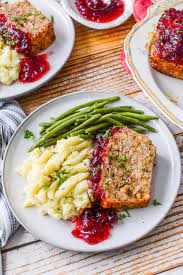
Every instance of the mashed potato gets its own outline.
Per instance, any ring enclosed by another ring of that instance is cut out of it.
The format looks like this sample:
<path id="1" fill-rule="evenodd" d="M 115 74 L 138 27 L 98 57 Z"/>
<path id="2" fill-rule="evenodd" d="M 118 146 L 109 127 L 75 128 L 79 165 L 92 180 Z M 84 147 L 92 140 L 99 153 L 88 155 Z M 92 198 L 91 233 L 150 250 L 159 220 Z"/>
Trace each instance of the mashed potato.
<path id="1" fill-rule="evenodd" d="M 84 209 L 91 206 L 91 201 L 93 200 L 92 191 L 89 187 L 89 174 L 90 170 L 89 161 L 90 153 L 92 146 L 92 142 L 88 140 L 84 140 L 78 137 L 71 137 L 67 139 L 62 139 L 57 142 L 56 146 L 52 146 L 48 148 L 37 148 L 31 153 L 29 158 L 24 161 L 23 166 L 16 170 L 18 173 L 26 178 L 28 184 L 25 188 L 26 200 L 24 206 L 27 207 L 38 206 L 41 215 L 50 215 L 58 220 L 63 219 L 76 219 Z"/>
<path id="2" fill-rule="evenodd" d="M 4 84 L 9 85 L 14 81 L 16 81 L 19 77 L 20 63 L 20 59 L 18 53 L 14 50 L 10 48 L 11 47 L 5 45 L 3 40 L 0 36 L 0 82 Z"/>

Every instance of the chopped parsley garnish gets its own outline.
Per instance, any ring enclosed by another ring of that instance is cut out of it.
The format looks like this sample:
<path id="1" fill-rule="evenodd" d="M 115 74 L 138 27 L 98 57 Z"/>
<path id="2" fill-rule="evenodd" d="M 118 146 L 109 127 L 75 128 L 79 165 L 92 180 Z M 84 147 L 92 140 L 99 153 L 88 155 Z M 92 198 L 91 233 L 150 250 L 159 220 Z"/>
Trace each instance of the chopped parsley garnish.
<path id="1" fill-rule="evenodd" d="M 108 182 L 106 180 L 104 183 L 104 187 L 107 188 L 108 186 Z"/>
<path id="2" fill-rule="evenodd" d="M 16 28 L 18 30 L 22 27 L 19 25 L 17 25 Z"/>
<path id="3" fill-rule="evenodd" d="M 46 190 L 49 188 L 49 185 L 43 184 L 42 187 L 45 191 Z"/>
<path id="4" fill-rule="evenodd" d="M 13 21 L 16 21 L 14 22 L 18 21 L 18 18 L 17 17 L 13 17 Z"/>
<path id="5" fill-rule="evenodd" d="M 104 175 L 106 178 L 108 174 L 106 173 Z"/>
<path id="6" fill-rule="evenodd" d="M 25 129 L 27 130 L 24 130 L 24 138 L 27 139 L 34 139 L 34 137 L 33 133 L 29 130 Z"/>
<path id="7" fill-rule="evenodd" d="M 51 21 L 53 25 L 54 23 L 54 18 L 52 14 L 50 17 L 50 21 Z"/>
<path id="8" fill-rule="evenodd" d="M 25 22 L 27 21 L 27 20 L 26 16 L 23 16 L 19 19 Z"/>
<path id="9" fill-rule="evenodd" d="M 26 16 L 28 17 L 32 16 L 32 13 L 27 13 Z"/>
<path id="10" fill-rule="evenodd" d="M 16 41 L 12 40 L 8 43 L 11 45 L 15 45 L 16 43 Z"/>
<path id="11" fill-rule="evenodd" d="M 153 201 L 153 205 L 156 206 L 163 205 L 155 198 Z"/>
<path id="12" fill-rule="evenodd" d="M 125 209 L 125 211 L 128 217 L 132 217 L 131 216 L 127 209 Z"/>
<path id="13" fill-rule="evenodd" d="M 4 40 L 1 36 L 0 39 L 0 43 L 4 43 Z"/>
<path id="14" fill-rule="evenodd" d="M 121 220 L 128 217 L 126 214 L 119 214 L 118 217 L 119 220 Z"/>
<path id="15" fill-rule="evenodd" d="M 142 171 L 145 172 L 145 168 L 141 168 Z"/>
<path id="16" fill-rule="evenodd" d="M 108 129 L 105 133 L 105 134 L 102 135 L 103 140 L 104 138 L 108 138 L 110 135 L 110 131 L 112 130 Z"/>
<path id="17" fill-rule="evenodd" d="M 68 176 L 64 174 L 62 174 L 58 172 L 55 174 L 55 178 L 59 180 L 59 183 L 60 185 L 64 183 L 68 178 Z"/>
<path id="18" fill-rule="evenodd" d="M 120 162 L 119 166 L 122 167 L 124 167 L 125 161 L 127 161 L 127 157 L 124 155 L 120 157 Z"/>
<path id="19" fill-rule="evenodd" d="M 115 160 L 116 158 L 116 156 L 110 155 L 109 158 L 111 160 Z"/>
<path id="20" fill-rule="evenodd" d="M 180 30 L 180 32 L 183 32 L 183 30 Z"/>
<path id="21" fill-rule="evenodd" d="M 161 16 L 164 18 L 166 18 L 166 15 Z"/>
<path id="22" fill-rule="evenodd" d="M 6 33 L 3 34 L 4 37 L 8 38 L 9 35 L 7 31 Z"/>

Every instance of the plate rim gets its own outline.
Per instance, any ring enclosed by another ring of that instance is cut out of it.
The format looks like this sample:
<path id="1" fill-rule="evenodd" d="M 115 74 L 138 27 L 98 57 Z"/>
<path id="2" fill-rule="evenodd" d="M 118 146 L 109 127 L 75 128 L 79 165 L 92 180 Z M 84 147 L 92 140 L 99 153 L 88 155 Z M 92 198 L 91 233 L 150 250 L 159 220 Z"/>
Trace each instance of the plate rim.
<path id="1" fill-rule="evenodd" d="M 72 46 L 69 51 L 68 56 L 63 64 L 58 71 L 53 74 L 50 78 L 46 80 L 42 83 L 41 83 L 34 88 L 31 88 L 30 90 L 22 92 L 21 94 L 8 96 L 8 95 L 5 97 L 0 97 L 0 100 L 4 100 L 11 99 L 19 98 L 25 95 L 28 95 L 34 91 L 42 87 L 45 85 L 55 77 L 63 68 L 69 59 L 71 55 L 74 48 L 76 36 L 74 24 L 72 19 L 60 4 L 54 0 L 45 0 L 50 3 L 62 11 L 67 19 L 67 20 L 69 23 L 71 29 L 70 32 L 71 32 Z M 7 86 L 1 83 L 0 84 L 1 85 Z M 17 88 L 18 90 L 18 87 L 14 87 Z"/>
<path id="2" fill-rule="evenodd" d="M 137 32 L 139 28 L 143 27 L 143 26 L 147 21 L 151 20 L 151 18 L 153 14 L 153 10 L 155 11 L 161 8 L 161 6 L 163 10 L 159 13 L 161 13 L 168 7 L 172 7 L 176 5 L 181 4 L 183 0 L 174 0 L 173 4 L 171 1 L 167 0 L 159 0 L 147 9 L 147 14 L 145 18 L 134 25 L 132 29 L 128 34 L 124 42 L 124 49 L 126 57 L 126 61 L 129 68 L 131 72 L 133 77 L 139 86 L 148 97 L 151 101 L 171 122 L 175 124 L 182 129 L 183 129 L 183 119 L 182 121 L 177 117 L 174 114 L 170 109 L 172 107 L 166 107 L 160 98 L 155 95 L 148 85 L 144 83 L 139 74 L 138 71 L 133 63 L 131 54 L 130 50 L 131 40 L 136 32 Z M 171 103 L 169 99 L 167 98 L 170 104 Z M 161 91 L 160 87 L 159 90 Z"/>
<path id="3" fill-rule="evenodd" d="M 6 191 L 5 176 L 5 171 L 6 159 L 12 142 L 14 138 L 18 133 L 20 128 L 34 115 L 42 109 L 48 105 L 52 103 L 65 97 L 74 95 L 79 94 L 85 94 L 89 92 L 83 91 L 78 91 L 80 92 L 75 92 L 59 96 L 49 101 L 42 105 L 27 116 L 18 127 L 12 136 L 6 149 L 3 161 L 2 178 L 2 182 L 3 192 L 5 196 L 7 202 L 13 214 L 19 223 L 29 232 L 38 239 L 44 241 L 44 242 L 57 247 L 73 251 L 84 252 L 88 253 L 99 252 L 110 251 L 124 247 L 125 247 L 141 239 L 155 228 L 165 217 L 170 210 L 177 196 L 181 181 L 181 161 L 179 149 L 177 144 L 173 135 L 161 118 L 159 118 L 160 125 L 163 130 L 166 131 L 167 136 L 171 141 L 171 143 L 174 147 L 174 155 L 173 153 L 174 161 L 176 158 L 176 178 L 177 184 L 176 189 L 174 195 L 171 199 L 170 203 L 163 215 L 159 218 L 157 222 L 152 225 L 151 228 L 132 240 L 127 242 L 124 244 L 114 245 L 107 248 L 98 248 L 95 246 L 89 246 L 86 248 L 73 248 L 69 245 L 56 245 L 51 241 L 41 237 L 40 235 L 33 232 L 35 230 L 30 229 L 28 225 L 27 227 L 22 220 L 17 216 L 13 207 L 9 199 Z M 133 101 L 154 113 L 155 112 L 148 107 L 134 99 L 124 95 L 112 91 L 108 91 L 104 94 L 109 94 L 113 93 L 115 97 L 117 94 L 122 99 L 127 97 L 129 99 Z M 105 92 L 102 91 L 98 91 L 96 92 L 101 94 Z"/>

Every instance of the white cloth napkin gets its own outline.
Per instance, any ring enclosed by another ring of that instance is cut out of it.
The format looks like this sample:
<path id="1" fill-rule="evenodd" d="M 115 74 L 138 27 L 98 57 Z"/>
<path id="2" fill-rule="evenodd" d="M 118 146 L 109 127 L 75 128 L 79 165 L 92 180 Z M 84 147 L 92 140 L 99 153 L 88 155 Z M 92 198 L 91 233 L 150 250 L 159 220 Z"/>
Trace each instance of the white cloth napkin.
<path id="1" fill-rule="evenodd" d="M 9 135 L 7 135 L 8 131 L 11 130 L 11 136 L 18 126 L 23 120 L 26 117 L 25 114 L 19 105 L 15 100 L 10 100 L 6 101 L 6 100 L 0 102 L 0 126 L 3 125 L 5 130 L 4 133 L 4 138 L 7 139 Z M 1 173 L 0 175 L 0 247 L 3 247 L 6 243 L 10 235 L 15 231 L 18 226 L 18 223 L 11 212 L 3 194 L 1 182 Z M 0 160 L 0 168 L 2 165 L 2 160 Z M 1 143 L 0 145 L 0 151 L 1 149 Z"/>

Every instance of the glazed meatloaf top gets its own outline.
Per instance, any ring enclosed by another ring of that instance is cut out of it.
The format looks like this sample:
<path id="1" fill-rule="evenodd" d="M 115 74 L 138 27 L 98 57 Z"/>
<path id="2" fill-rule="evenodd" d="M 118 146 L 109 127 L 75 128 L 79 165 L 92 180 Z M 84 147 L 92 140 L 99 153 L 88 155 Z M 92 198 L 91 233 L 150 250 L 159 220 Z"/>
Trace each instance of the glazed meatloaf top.
<path id="1" fill-rule="evenodd" d="M 111 136 L 105 151 L 102 170 L 102 175 L 100 184 L 102 189 L 103 189 L 104 195 L 102 199 L 102 205 L 105 207 L 113 207 L 118 209 L 139 207 L 143 207 L 148 204 L 150 197 L 151 183 L 152 173 L 156 149 L 149 138 L 142 134 L 137 133 L 127 127 L 123 127 L 114 132 Z"/>
<path id="2" fill-rule="evenodd" d="M 21 53 L 25 55 L 33 55 L 37 53 L 42 50 L 44 50 L 49 47 L 52 42 L 54 41 L 55 37 L 53 26 L 52 22 L 38 10 L 37 10 L 29 1 L 26 0 L 22 1 L 16 2 L 12 4 L 0 4 L 0 33 L 6 41 L 8 43 Z"/>

